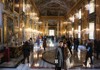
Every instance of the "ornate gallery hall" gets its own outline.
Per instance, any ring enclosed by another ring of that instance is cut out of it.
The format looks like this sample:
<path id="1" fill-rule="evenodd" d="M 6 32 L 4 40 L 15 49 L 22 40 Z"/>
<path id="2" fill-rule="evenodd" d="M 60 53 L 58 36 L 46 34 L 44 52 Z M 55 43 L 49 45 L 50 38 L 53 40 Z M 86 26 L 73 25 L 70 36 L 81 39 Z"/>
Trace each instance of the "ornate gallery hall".
<path id="1" fill-rule="evenodd" d="M 0 0 L 0 70 L 100 70 L 100 19 L 100 0 Z"/>

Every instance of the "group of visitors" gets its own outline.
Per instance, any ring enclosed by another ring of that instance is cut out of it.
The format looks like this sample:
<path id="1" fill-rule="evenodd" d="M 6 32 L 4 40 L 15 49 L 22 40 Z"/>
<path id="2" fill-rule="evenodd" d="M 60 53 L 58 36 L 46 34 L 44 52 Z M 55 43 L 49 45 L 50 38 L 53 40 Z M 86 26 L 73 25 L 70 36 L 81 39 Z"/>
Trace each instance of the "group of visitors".
<path id="1" fill-rule="evenodd" d="M 68 48 L 66 43 L 63 43 L 63 41 L 60 41 L 59 44 L 58 48 L 56 50 L 56 59 L 58 59 L 58 63 L 56 65 L 56 70 L 61 70 L 62 66 L 64 69 L 68 69 L 66 67 L 66 61 L 65 60 L 67 59 L 68 55 Z"/>
<path id="2" fill-rule="evenodd" d="M 71 42 L 73 41 L 69 38 L 67 38 L 63 36 L 64 37 L 56 37 L 56 42 L 60 42 L 58 44 L 58 46 L 56 50 L 56 58 L 58 61 L 57 65 L 56 63 L 56 68 L 54 69 L 58 70 L 62 70 L 60 69 L 63 68 L 66 70 L 67 69 L 66 65 L 67 67 L 66 63 L 66 59 L 67 59 L 69 55 L 72 55 L 72 49 L 71 51 L 72 46 L 71 48 L 72 44 Z"/>
<path id="3" fill-rule="evenodd" d="M 78 52 L 78 47 L 80 44 L 80 42 L 78 38 L 71 38 L 64 36 L 60 37 L 62 36 L 56 37 L 55 35 L 54 39 L 51 39 L 55 42 L 53 43 L 57 43 L 58 41 L 58 46 L 56 50 L 56 58 L 58 59 L 58 63 L 56 65 L 56 70 L 61 70 L 61 68 L 64 68 L 66 70 L 67 69 L 66 60 L 66 58 L 67 60 L 69 56 L 73 55 L 72 46 L 74 46 L 74 50 L 73 48 L 74 52 L 78 53 L 76 52 Z M 86 60 L 82 63 L 86 66 L 87 66 L 87 62 L 89 57 L 91 61 L 90 63 L 92 66 L 93 62 L 93 58 L 92 60 L 93 52 L 94 51 L 93 48 L 95 47 L 96 50 L 95 50 L 97 54 L 97 60 L 99 57 L 99 52 L 100 50 L 99 45 L 100 41 L 98 41 L 94 40 L 94 47 L 93 46 L 93 41 L 92 41 L 89 39 L 87 39 L 83 45 L 86 47 L 86 55 L 84 60 Z M 24 62 L 26 58 L 29 63 L 29 58 L 30 52 L 33 52 L 33 44 L 32 39 L 31 37 L 28 41 L 24 42 L 23 47 L 24 60 Z M 42 37 L 39 37 L 38 35 L 36 42 L 38 45 L 39 47 L 40 45 L 39 41 L 41 40 L 39 40 L 40 38 L 43 42 L 42 47 L 44 48 L 44 52 L 47 46 L 47 37 L 46 36 Z"/>
<path id="4" fill-rule="evenodd" d="M 42 46 L 40 44 L 42 40 L 43 42 L 43 44 L 42 45 L 44 49 L 44 51 L 47 46 L 46 40 L 46 36 L 42 37 L 43 36 L 37 36 L 36 41 L 32 41 L 34 40 L 31 38 L 23 43 L 23 48 L 22 48 L 24 59 L 24 64 L 26 59 L 27 59 L 28 64 L 29 62 L 30 51 L 31 52 L 33 52 L 34 48 L 34 43 L 37 43 L 37 46 L 40 47 Z"/>
<path id="5" fill-rule="evenodd" d="M 78 47 L 80 43 L 78 38 L 73 38 L 75 39 L 70 38 L 62 37 L 64 38 L 60 37 L 58 40 L 60 39 L 58 48 L 56 50 L 56 59 L 58 59 L 58 63 L 56 65 L 56 70 L 61 70 L 61 68 L 64 68 L 66 70 L 67 69 L 66 60 L 67 59 L 69 54 L 68 53 L 69 51 L 71 56 L 73 54 L 72 49 L 72 44 L 74 47 L 74 52 L 78 52 Z M 86 61 L 82 63 L 86 66 L 87 66 L 87 63 L 89 57 L 91 61 L 90 60 L 90 65 L 93 65 L 93 61 L 92 56 L 93 58 L 93 41 L 89 39 L 87 39 L 85 44 L 84 45 L 86 48 L 86 55 L 84 60 Z M 97 53 L 97 59 L 99 55 L 98 54 L 100 53 Z M 99 46 L 97 43 L 96 46 Z M 97 52 L 98 52 L 98 51 L 97 50 Z"/>

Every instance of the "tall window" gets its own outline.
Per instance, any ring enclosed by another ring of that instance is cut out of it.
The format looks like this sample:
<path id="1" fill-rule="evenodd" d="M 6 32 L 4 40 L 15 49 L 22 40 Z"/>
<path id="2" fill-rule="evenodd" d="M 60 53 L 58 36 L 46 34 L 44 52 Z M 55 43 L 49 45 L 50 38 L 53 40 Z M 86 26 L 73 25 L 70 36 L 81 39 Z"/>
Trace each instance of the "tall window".
<path id="1" fill-rule="evenodd" d="M 81 8 L 79 11 L 79 19 L 81 19 L 82 15 Z"/>
<path id="2" fill-rule="evenodd" d="M 23 12 L 25 12 L 25 1 L 23 0 Z"/>
<path id="3" fill-rule="evenodd" d="M 75 15 L 76 18 L 81 19 L 82 17 L 82 13 L 81 8 Z"/>
<path id="4" fill-rule="evenodd" d="M 94 12 L 95 10 L 95 5 L 94 1 L 96 0 L 91 0 L 89 6 L 89 12 L 90 14 Z"/>
<path id="5" fill-rule="evenodd" d="M 94 22 L 90 22 L 89 25 L 89 39 L 94 39 Z"/>
<path id="6" fill-rule="evenodd" d="M 55 35 L 55 31 L 53 30 L 49 30 L 49 36 L 54 36 Z"/>

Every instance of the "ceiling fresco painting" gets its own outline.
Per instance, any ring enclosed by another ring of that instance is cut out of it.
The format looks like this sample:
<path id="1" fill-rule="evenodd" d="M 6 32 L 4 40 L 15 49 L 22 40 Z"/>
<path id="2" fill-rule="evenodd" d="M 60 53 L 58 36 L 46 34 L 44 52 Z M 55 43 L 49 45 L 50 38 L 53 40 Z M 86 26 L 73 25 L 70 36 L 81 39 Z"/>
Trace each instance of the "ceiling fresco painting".
<path id="1" fill-rule="evenodd" d="M 37 7 L 40 13 L 40 15 L 45 16 L 64 16 L 70 9 L 71 8 L 75 5 L 74 4 L 79 0 L 34 0 Z"/>

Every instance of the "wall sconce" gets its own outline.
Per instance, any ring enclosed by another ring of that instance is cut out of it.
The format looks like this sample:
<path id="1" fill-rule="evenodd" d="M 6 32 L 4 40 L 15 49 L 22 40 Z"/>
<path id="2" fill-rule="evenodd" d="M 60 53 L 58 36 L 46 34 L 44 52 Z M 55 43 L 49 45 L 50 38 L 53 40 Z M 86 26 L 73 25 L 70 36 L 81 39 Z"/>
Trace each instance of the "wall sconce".
<path id="1" fill-rule="evenodd" d="M 89 8 L 89 4 L 86 4 L 85 6 L 86 10 L 89 10 L 90 6 Z"/>
<path id="2" fill-rule="evenodd" d="M 33 17 L 33 20 L 37 22 L 39 19 L 39 17 Z"/>
<path id="3" fill-rule="evenodd" d="M 74 30 L 74 28 L 72 28 L 72 33 Z"/>
<path id="4" fill-rule="evenodd" d="M 96 7 L 99 7 L 99 5 L 96 5 Z"/>
<path id="5" fill-rule="evenodd" d="M 62 23 L 65 24 L 67 24 L 65 25 L 72 23 L 70 22 L 65 21 L 65 22 Z"/>
<path id="6" fill-rule="evenodd" d="M 72 35 L 74 33 L 72 31 L 68 31 L 70 32 L 68 33 Z"/>
<path id="7" fill-rule="evenodd" d="M 100 29 L 96 29 L 96 31 L 100 31 Z"/>
<path id="8" fill-rule="evenodd" d="M 74 16 L 74 15 L 68 19 L 72 22 L 74 22 L 75 17 Z"/>
<path id="9" fill-rule="evenodd" d="M 78 34 L 78 30 L 74 30 L 75 34 Z"/>
<path id="10" fill-rule="evenodd" d="M 39 21 L 38 24 L 42 24 L 43 23 Z"/>
<path id="11" fill-rule="evenodd" d="M 22 31 L 22 28 L 20 28 L 20 31 Z"/>

